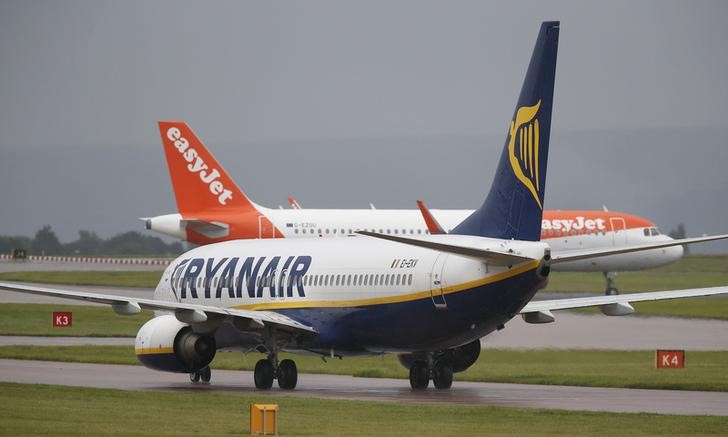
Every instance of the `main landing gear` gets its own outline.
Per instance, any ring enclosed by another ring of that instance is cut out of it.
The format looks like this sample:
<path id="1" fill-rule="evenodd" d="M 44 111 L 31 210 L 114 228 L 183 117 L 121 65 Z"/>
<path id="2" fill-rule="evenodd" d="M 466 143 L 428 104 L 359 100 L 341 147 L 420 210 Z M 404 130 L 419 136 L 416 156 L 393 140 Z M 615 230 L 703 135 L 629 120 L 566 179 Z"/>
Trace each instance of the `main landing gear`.
<path id="1" fill-rule="evenodd" d="M 290 359 L 285 359 L 278 363 L 277 354 L 270 354 L 268 358 L 259 360 L 256 364 L 254 371 L 254 379 L 256 388 L 261 389 L 271 389 L 274 379 L 278 379 L 278 384 L 280 388 L 290 390 L 295 389 L 297 382 L 297 367 L 294 361 Z"/>
<path id="2" fill-rule="evenodd" d="M 618 295 L 619 293 L 618 289 L 616 288 L 615 281 L 617 273 L 613 272 L 608 272 L 604 271 L 603 274 L 605 278 L 606 282 L 606 286 L 605 295 Z"/>
<path id="3" fill-rule="evenodd" d="M 436 389 L 446 390 L 451 388 L 453 379 L 453 368 L 449 361 L 445 359 L 436 360 L 428 359 L 427 361 L 423 360 L 418 360 L 412 363 L 409 374 L 410 385 L 413 390 L 425 390 L 428 386 L 431 378 Z"/>
<path id="4" fill-rule="evenodd" d="M 203 383 L 208 384 L 211 379 L 211 370 L 209 366 L 205 366 L 205 367 L 197 371 L 190 373 L 190 381 L 193 383 Z"/>

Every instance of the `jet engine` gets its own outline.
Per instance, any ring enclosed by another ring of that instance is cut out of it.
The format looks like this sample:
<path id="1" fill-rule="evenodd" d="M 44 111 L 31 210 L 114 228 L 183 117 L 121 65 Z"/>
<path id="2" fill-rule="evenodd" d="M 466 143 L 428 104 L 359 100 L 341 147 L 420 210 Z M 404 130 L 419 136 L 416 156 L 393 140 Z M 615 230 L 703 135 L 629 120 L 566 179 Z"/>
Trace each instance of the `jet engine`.
<path id="1" fill-rule="evenodd" d="M 189 373 L 197 371 L 207 366 L 214 358 L 216 351 L 216 342 L 212 335 L 197 333 L 193 331 L 190 325 L 180 322 L 172 315 L 163 315 L 152 319 L 142 326 L 136 337 L 135 344 L 135 353 L 142 364 L 147 367 L 161 371 Z"/>
<path id="2" fill-rule="evenodd" d="M 464 371 L 476 362 L 480 354 L 481 346 L 479 339 L 455 348 L 434 353 L 433 357 L 435 361 L 444 360 L 448 360 L 455 373 Z M 420 360 L 427 361 L 427 353 L 421 352 L 415 352 L 417 353 L 399 354 L 398 357 L 399 361 L 405 368 L 409 369 L 414 362 Z"/>

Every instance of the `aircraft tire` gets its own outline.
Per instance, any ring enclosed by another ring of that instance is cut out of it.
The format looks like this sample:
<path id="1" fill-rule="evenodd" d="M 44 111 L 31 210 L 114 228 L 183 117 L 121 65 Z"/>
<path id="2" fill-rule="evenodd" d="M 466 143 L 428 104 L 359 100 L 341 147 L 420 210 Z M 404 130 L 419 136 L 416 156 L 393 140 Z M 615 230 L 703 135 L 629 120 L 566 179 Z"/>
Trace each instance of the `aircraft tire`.
<path id="1" fill-rule="evenodd" d="M 190 382 L 195 383 L 199 383 L 200 379 L 200 372 L 198 371 L 194 371 L 196 372 L 192 372 L 189 374 Z"/>
<path id="2" fill-rule="evenodd" d="M 285 359 L 280 362 L 278 370 L 278 384 L 281 389 L 292 390 L 296 388 L 297 382 L 297 367 L 294 361 L 289 359 Z"/>
<path id="3" fill-rule="evenodd" d="M 256 364 L 254 372 L 254 380 L 256 388 L 261 389 L 269 389 L 272 387 L 274 376 L 274 371 L 273 366 L 268 359 L 260 359 Z"/>
<path id="4" fill-rule="evenodd" d="M 199 375 L 200 381 L 204 383 L 209 383 L 211 379 L 211 370 L 209 366 L 205 366 L 204 368 L 197 372 Z"/>
<path id="5" fill-rule="evenodd" d="M 446 390 L 451 388 L 453 380 L 453 369 L 451 365 L 445 364 L 439 364 L 434 367 L 433 373 L 433 383 L 436 389 L 442 390 Z"/>
<path id="6" fill-rule="evenodd" d="M 429 368 L 426 362 L 421 360 L 418 360 L 414 362 L 410 368 L 409 377 L 411 388 L 414 390 L 422 390 L 426 389 L 429 384 Z"/>

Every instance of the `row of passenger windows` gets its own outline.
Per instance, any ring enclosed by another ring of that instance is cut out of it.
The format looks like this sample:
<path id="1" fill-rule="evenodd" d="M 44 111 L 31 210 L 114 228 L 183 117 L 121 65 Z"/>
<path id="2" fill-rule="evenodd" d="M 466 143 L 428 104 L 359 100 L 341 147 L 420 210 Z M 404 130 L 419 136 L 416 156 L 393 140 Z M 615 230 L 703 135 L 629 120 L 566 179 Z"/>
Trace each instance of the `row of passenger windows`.
<path id="1" fill-rule="evenodd" d="M 412 274 L 352 274 L 338 275 L 307 275 L 303 277 L 303 286 L 323 286 L 397 286 L 412 285 L 413 278 Z"/>
<path id="2" fill-rule="evenodd" d="M 320 234 L 330 234 L 351 235 L 354 233 L 351 228 L 347 230 L 343 228 L 341 229 L 333 228 L 335 229 L 317 229 L 312 228 L 308 229 L 295 229 L 294 234 L 307 234 L 305 233 L 313 234 L 317 232 Z M 412 234 L 410 235 L 419 234 L 429 234 L 429 230 L 417 229 L 418 230 L 410 229 L 385 229 L 382 228 L 378 229 L 369 229 L 370 232 L 377 232 L 381 234 Z M 363 229 L 357 229 L 354 231 L 359 231 Z"/>
<path id="3" fill-rule="evenodd" d="M 293 285 L 314 286 L 397 286 L 412 285 L 413 278 L 412 274 L 315 274 L 295 277 L 296 281 Z M 196 284 L 192 278 L 186 278 L 186 284 L 188 286 L 195 284 L 196 288 L 211 287 L 211 288 L 224 287 L 232 287 L 239 278 L 233 278 L 227 277 L 222 279 L 217 277 L 211 278 L 205 278 L 201 277 L 197 277 Z M 267 287 L 273 285 L 276 279 L 275 275 L 256 278 L 256 287 L 262 286 Z M 185 281 L 185 278 L 180 277 L 176 281 L 176 287 L 181 287 Z M 289 286 L 289 281 L 284 284 Z"/>

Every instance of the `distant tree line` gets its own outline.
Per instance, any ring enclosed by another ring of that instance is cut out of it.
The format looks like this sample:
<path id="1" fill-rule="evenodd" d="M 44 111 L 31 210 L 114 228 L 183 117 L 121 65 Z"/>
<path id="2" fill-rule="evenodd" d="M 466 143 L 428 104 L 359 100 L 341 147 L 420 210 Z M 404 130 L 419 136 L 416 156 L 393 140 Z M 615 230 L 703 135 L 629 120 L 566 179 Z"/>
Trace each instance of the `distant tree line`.
<path id="1" fill-rule="evenodd" d="M 0 253 L 9 254 L 14 249 L 26 249 L 29 255 L 67 255 L 90 256 L 123 255 L 177 255 L 183 252 L 183 245 L 179 242 L 168 244 L 157 237 L 147 236 L 135 231 L 131 231 L 119 234 L 107 239 L 103 239 L 97 236 L 95 232 L 80 230 L 78 239 L 66 244 L 60 242 L 50 225 L 44 225 L 32 238 L 21 236 L 12 236 L 0 235 Z"/>

